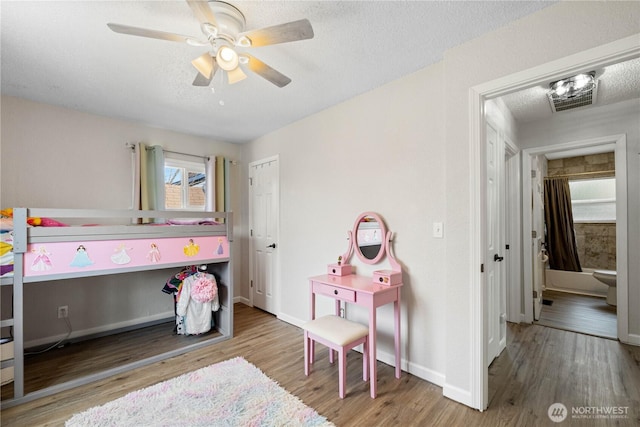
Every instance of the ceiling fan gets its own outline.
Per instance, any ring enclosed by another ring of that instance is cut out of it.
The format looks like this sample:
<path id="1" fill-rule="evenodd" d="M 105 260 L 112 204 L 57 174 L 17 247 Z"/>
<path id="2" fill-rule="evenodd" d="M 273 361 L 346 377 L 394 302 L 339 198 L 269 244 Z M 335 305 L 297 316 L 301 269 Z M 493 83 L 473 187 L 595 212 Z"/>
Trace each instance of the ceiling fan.
<path id="1" fill-rule="evenodd" d="M 208 86 L 218 69 L 226 71 L 229 85 L 247 78 L 240 64 L 279 87 L 283 87 L 290 83 L 291 79 L 255 57 L 244 52 L 237 52 L 237 48 L 257 47 L 314 38 L 312 26 L 307 19 L 300 20 L 255 30 L 245 31 L 245 17 L 236 7 L 226 2 L 214 0 L 210 1 L 186 0 L 201 25 L 201 31 L 206 40 L 178 34 L 112 23 L 106 24 L 112 31 L 124 34 L 185 43 L 195 46 L 210 46 L 211 50 L 194 59 L 191 64 L 198 70 L 193 86 Z"/>

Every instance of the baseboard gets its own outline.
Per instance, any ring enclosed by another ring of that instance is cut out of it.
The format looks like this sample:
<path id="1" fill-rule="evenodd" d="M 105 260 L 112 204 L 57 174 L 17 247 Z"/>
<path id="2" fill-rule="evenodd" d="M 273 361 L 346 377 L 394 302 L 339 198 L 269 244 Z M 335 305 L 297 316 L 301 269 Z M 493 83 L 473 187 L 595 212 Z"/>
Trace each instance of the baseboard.
<path id="1" fill-rule="evenodd" d="M 627 338 L 629 339 L 622 341 L 623 340 L 620 340 L 626 344 L 637 346 L 640 346 L 640 335 L 636 334 L 628 334 Z"/>
<path id="2" fill-rule="evenodd" d="M 405 359 L 401 357 L 401 370 L 443 388 L 445 381 L 445 374 L 426 368 L 423 366 L 415 363 L 409 362 Z M 393 354 L 378 350 L 377 355 L 378 360 L 391 366 L 395 366 L 395 354 Z"/>
<path id="3" fill-rule="evenodd" d="M 249 299 L 241 296 L 237 296 L 233 298 L 233 302 L 236 303 L 242 303 L 248 306 L 251 306 L 250 301 Z"/>
<path id="4" fill-rule="evenodd" d="M 448 384 L 444 384 L 443 389 L 443 396 L 455 401 L 463 404 L 472 408 L 474 407 L 473 404 L 470 391 L 461 389 L 457 387 Z"/>
<path id="5" fill-rule="evenodd" d="M 171 311 L 166 312 L 140 318 L 110 324 L 82 330 L 73 331 L 67 339 L 67 333 L 27 341 L 23 344 L 25 349 L 34 348 L 49 345 L 57 342 L 66 338 L 66 341 L 74 341 L 91 339 L 122 332 L 124 332 L 170 321 L 175 318 L 175 313 Z"/>
<path id="6" fill-rule="evenodd" d="M 280 320 L 293 325 L 301 328 L 304 323 L 307 323 L 294 317 L 279 313 L 277 317 Z"/>

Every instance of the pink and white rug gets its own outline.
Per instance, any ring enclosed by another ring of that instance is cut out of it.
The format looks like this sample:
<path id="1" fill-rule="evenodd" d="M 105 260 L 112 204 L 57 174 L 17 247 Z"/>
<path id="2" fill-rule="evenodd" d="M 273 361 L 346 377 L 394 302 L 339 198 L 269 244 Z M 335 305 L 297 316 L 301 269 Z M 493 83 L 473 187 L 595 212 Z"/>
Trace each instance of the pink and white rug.
<path id="1" fill-rule="evenodd" d="M 75 415 L 65 423 L 66 427 L 128 426 L 145 427 L 165 426 L 169 427 L 226 426 L 335 426 L 324 417 L 285 390 L 265 375 L 259 369 L 242 358 L 238 357 L 197 370 L 132 393 L 100 406 L 94 407 Z"/>

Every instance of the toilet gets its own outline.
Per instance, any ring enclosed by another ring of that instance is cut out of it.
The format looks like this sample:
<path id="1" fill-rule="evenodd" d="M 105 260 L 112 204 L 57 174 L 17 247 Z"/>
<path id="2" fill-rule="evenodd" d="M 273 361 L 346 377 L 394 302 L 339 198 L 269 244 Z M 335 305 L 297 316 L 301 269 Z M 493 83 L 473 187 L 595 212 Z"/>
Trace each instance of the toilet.
<path id="1" fill-rule="evenodd" d="M 616 287 L 617 275 L 616 271 L 606 270 L 595 270 L 593 273 L 593 277 L 599 281 L 605 284 L 609 287 L 606 300 L 608 304 L 613 306 L 617 306 L 617 298 Z"/>

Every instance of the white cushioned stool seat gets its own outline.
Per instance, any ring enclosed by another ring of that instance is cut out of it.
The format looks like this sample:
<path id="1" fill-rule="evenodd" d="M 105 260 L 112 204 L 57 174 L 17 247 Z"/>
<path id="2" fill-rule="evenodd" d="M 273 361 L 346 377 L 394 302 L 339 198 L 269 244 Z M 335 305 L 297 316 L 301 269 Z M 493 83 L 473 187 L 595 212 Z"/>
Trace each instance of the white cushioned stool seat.
<path id="1" fill-rule="evenodd" d="M 308 322 L 302 328 L 318 336 L 329 340 L 338 345 L 343 346 L 363 337 L 369 334 L 367 327 L 359 323 L 355 322 L 333 315 L 327 315 Z"/>
<path id="2" fill-rule="evenodd" d="M 304 344 L 305 356 L 305 375 L 309 376 L 310 366 L 313 362 L 314 354 L 314 342 L 318 342 L 330 348 L 330 363 L 334 362 L 334 351 L 338 351 L 339 361 L 339 392 L 340 398 L 344 398 L 346 381 L 346 355 L 348 351 L 363 343 L 363 380 L 367 381 L 369 376 L 368 361 L 368 337 L 369 331 L 367 327 L 361 324 L 333 315 L 328 315 L 310 321 L 303 325 L 305 342 Z"/>

